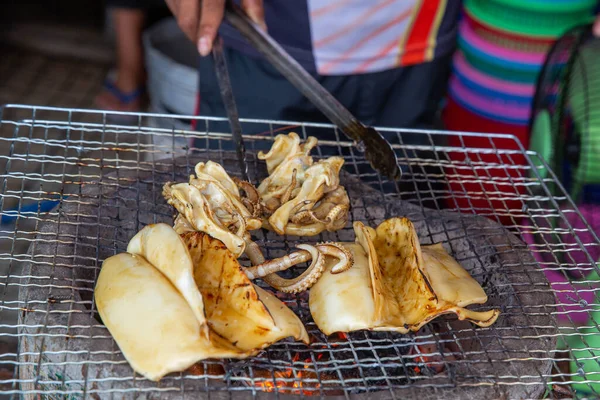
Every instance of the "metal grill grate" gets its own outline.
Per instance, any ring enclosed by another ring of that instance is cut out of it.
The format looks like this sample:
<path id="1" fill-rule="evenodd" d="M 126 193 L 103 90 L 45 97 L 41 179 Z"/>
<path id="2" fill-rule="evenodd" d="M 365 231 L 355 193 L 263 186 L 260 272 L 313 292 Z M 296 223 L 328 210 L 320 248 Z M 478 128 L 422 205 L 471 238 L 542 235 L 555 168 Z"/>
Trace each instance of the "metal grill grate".
<path id="1" fill-rule="evenodd" d="M 34 398 L 40 392 L 48 398 L 260 398 L 277 394 L 279 398 L 319 396 L 386 398 L 572 397 L 575 389 L 595 397 L 600 346 L 596 341 L 599 279 L 595 275 L 600 242 L 590 225 L 551 174 L 541 181 L 537 170 L 547 166 L 535 153 L 525 151 L 512 136 L 452 132 L 381 129 L 393 145 L 406 172 L 399 188 L 379 177 L 344 137 L 329 125 L 268 121 L 243 121 L 251 181 L 257 182 L 266 172 L 253 154 L 270 146 L 276 133 L 291 132 L 323 138 L 315 155 L 340 154 L 346 159 L 344 181 L 352 200 L 351 218 L 374 225 L 391 216 L 406 215 L 413 220 L 423 243 L 443 242 L 452 255 L 481 283 L 490 299 L 482 308 L 499 307 L 503 313 L 495 325 L 484 329 L 448 318 L 438 318 L 414 335 L 362 332 L 326 337 L 317 330 L 308 310 L 306 294 L 280 296 L 302 319 L 314 340 L 310 346 L 285 340 L 272 346 L 258 356 L 244 361 L 206 361 L 154 384 L 134 373 L 97 317 L 92 296 L 97 273 L 104 258 L 124 250 L 131 236 L 149 222 L 171 221 L 172 211 L 160 195 L 163 182 L 186 179 L 198 160 L 209 158 L 223 164 L 233 176 L 238 172 L 230 151 L 233 147 L 222 119 L 196 118 L 197 131 L 185 130 L 188 118 L 154 114 L 127 115 L 127 126 L 118 120 L 125 116 L 94 111 L 9 105 L 1 109 L 0 152 L 3 173 L 0 177 L 0 340 L 5 344 L 0 355 L 0 391 L 15 398 Z M 280 256 L 302 241 L 354 240 L 351 228 L 313 238 L 278 237 L 262 231 L 254 235 L 269 257 Z M 478 146 L 467 149 L 475 139 Z"/>

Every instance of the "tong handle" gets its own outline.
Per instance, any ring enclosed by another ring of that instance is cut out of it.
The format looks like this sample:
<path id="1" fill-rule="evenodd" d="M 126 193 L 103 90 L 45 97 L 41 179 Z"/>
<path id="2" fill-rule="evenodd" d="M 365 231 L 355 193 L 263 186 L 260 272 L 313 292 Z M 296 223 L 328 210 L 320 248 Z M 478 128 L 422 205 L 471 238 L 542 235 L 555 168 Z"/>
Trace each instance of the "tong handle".
<path id="1" fill-rule="evenodd" d="M 242 129 L 234 96 L 230 80 L 223 48 L 222 38 L 218 35 L 213 44 L 213 48 L 212 53 L 215 67 L 215 71 L 220 91 L 232 132 L 232 135 L 236 148 L 237 157 L 243 181 L 244 180 L 249 181 L 248 173 L 248 169 L 245 157 L 245 147 L 242 135 Z"/>

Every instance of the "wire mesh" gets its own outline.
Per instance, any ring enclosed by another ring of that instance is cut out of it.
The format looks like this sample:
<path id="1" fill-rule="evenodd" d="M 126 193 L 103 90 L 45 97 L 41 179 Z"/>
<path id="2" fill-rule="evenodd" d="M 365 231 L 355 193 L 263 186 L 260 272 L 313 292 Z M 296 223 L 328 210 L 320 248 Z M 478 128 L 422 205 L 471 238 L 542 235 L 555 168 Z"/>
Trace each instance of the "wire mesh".
<path id="1" fill-rule="evenodd" d="M 294 131 L 304 138 L 311 134 L 321 139 L 315 156 L 342 155 L 345 160 L 344 182 L 352 199 L 351 218 L 374 226 L 388 217 L 405 215 L 413 220 L 422 243 L 442 242 L 454 257 L 481 283 L 490 300 L 480 308 L 499 307 L 502 313 L 497 323 L 486 329 L 450 318 L 438 318 L 416 333 L 404 335 L 361 331 L 327 337 L 319 332 L 308 311 L 307 294 L 277 295 L 303 320 L 313 340 L 309 346 L 285 340 L 273 345 L 257 356 L 243 361 L 209 360 L 153 383 L 133 372 L 97 315 L 92 290 L 103 259 L 125 249 L 131 235 L 148 223 L 172 220 L 172 210 L 161 197 L 162 184 L 171 180 L 186 181 L 197 159 L 210 159 L 222 163 L 231 175 L 238 175 L 225 120 L 155 114 L 110 114 L 98 111 L 6 105 L 0 112 L 0 158 L 3 168 L 0 177 L 0 319 L 0 393 L 16 398 L 33 398 L 42 393 L 47 398 L 259 398 L 275 395 L 279 397 L 461 398 L 496 397 L 517 398 L 562 398 L 581 394 L 597 397 L 599 368 L 597 259 L 600 254 L 600 240 L 579 208 L 574 205 L 550 171 L 542 180 L 538 169 L 548 167 L 535 153 L 524 150 L 513 136 L 456 132 L 379 129 L 393 145 L 404 171 L 403 183 L 395 186 L 377 174 L 340 132 L 326 124 L 243 120 L 250 178 L 256 184 L 265 174 L 255 152 L 269 148 L 276 134 Z M 269 258 L 289 252 L 297 243 L 330 240 L 353 241 L 353 230 L 349 227 L 313 238 L 280 237 L 261 231 L 255 237 Z M 194 118 L 197 130 L 184 128 Z M 466 147 L 477 138 L 477 147 Z"/>

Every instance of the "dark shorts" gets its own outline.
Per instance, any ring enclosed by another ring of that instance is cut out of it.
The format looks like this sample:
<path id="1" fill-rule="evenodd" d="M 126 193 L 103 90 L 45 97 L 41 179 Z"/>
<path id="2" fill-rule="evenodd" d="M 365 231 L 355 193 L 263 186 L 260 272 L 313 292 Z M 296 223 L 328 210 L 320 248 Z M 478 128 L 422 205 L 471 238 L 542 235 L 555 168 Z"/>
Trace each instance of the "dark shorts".
<path id="1" fill-rule="evenodd" d="M 168 9 L 165 0 L 106 0 L 105 3 L 108 7 L 122 8 L 137 9 L 145 10 L 160 9 Z"/>
<path id="2" fill-rule="evenodd" d="M 317 80 L 360 120 L 367 125 L 397 128 L 429 128 L 433 126 L 437 109 L 445 92 L 451 64 L 451 55 L 424 64 L 367 74 L 343 76 L 314 76 Z M 225 51 L 233 89 L 240 117 L 249 118 L 314 122 L 329 122 L 321 113 L 266 61 L 247 56 L 228 47 Z M 211 57 L 201 57 L 199 63 L 199 92 L 200 96 L 199 115 L 206 116 L 226 116 L 220 94 Z"/>
<path id="3" fill-rule="evenodd" d="M 364 124 L 378 127 L 430 129 L 434 126 L 439 105 L 445 93 L 451 66 L 451 55 L 424 64 L 367 74 L 344 76 L 316 76 L 314 77 Z M 282 121 L 315 122 L 329 123 L 328 119 L 318 110 L 266 61 L 250 57 L 231 49 L 226 49 L 226 55 L 231 82 L 240 118 L 264 119 Z M 226 117 L 211 57 L 202 57 L 199 62 L 199 95 L 198 116 Z M 403 134 L 401 139 L 404 144 L 430 144 L 426 135 L 411 135 Z M 324 140 L 336 140 L 334 131 L 319 129 L 305 132 Z M 270 130 L 268 125 L 259 126 L 253 125 L 243 125 L 243 134 L 254 134 Z M 210 131 L 231 132 L 228 122 L 210 122 Z M 203 139 L 193 145 L 199 148 L 222 146 L 222 143 L 210 143 Z M 202 122 L 195 126 L 198 131 L 204 131 L 208 128 Z M 392 142 L 399 142 L 397 135 L 387 137 Z M 418 154 L 408 154 L 409 158 Z"/>
<path id="4" fill-rule="evenodd" d="M 165 1 L 166 0 L 106 0 L 105 3 L 108 9 L 122 9 L 142 11 L 145 16 L 145 28 L 150 27 L 159 21 L 165 18 L 172 17 L 172 15 Z"/>
<path id="5" fill-rule="evenodd" d="M 424 64 L 367 74 L 343 76 L 314 76 L 318 81 L 329 91 L 363 123 L 372 126 L 398 128 L 418 128 L 429 129 L 434 126 L 437 111 L 446 89 L 451 66 L 451 55 Z M 231 82 L 240 118 L 265 119 L 283 121 L 316 122 L 330 122 L 327 118 L 318 110 L 267 61 L 250 57 L 231 49 L 225 49 Z M 211 57 L 201 57 L 199 63 L 199 96 L 198 115 L 205 116 L 226 117 Z M 230 131 L 228 123 L 212 123 L 211 130 Z M 416 143 L 423 135 L 402 138 L 405 143 Z M 269 126 L 261 127 L 253 126 L 248 129 L 262 129 Z M 318 137 L 326 132 L 314 132 Z M 196 126 L 199 131 L 206 127 Z"/>

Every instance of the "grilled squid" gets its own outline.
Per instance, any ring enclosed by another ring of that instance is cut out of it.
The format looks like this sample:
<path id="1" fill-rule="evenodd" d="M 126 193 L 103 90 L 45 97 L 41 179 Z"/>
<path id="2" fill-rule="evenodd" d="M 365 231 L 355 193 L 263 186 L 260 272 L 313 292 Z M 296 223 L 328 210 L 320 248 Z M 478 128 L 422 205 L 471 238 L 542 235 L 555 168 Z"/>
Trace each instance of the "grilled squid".
<path id="1" fill-rule="evenodd" d="M 375 230 L 359 222 L 353 224 L 356 237 L 355 243 L 342 243 L 354 256 L 354 266 L 342 274 L 331 273 L 334 266 L 333 261 L 328 262 L 322 275 L 310 290 L 309 299 L 310 312 L 319 329 L 326 334 L 360 330 L 395 331 L 401 333 L 418 330 L 425 324 L 443 314 L 454 314 L 461 320 L 468 320 L 479 326 L 486 327 L 494 323 L 499 315 L 499 310 L 475 311 L 464 308 L 473 304 L 485 304 L 487 296 L 482 288 L 444 249 L 441 244 L 421 247 L 413 224 L 406 218 L 393 218 L 383 222 Z"/>
<path id="2" fill-rule="evenodd" d="M 332 274 L 338 274 L 351 268 L 354 263 L 353 256 L 348 250 L 339 243 L 327 242 L 314 245 L 302 244 L 297 245 L 298 251 L 282 257 L 266 261 L 258 248 L 248 255 L 254 265 L 243 270 L 250 279 L 262 278 L 268 284 L 277 290 L 286 293 L 298 293 L 309 289 L 316 283 L 323 273 L 329 256 L 331 261 L 330 270 Z M 282 278 L 277 273 L 288 269 L 294 266 L 311 260 L 310 266 L 299 276 L 291 279 Z"/>
<path id="3" fill-rule="evenodd" d="M 188 183 L 177 183 L 169 182 L 163 186 L 163 197 L 178 211 L 173 225 L 178 233 L 193 231 L 205 232 L 220 240 L 238 257 L 244 253 L 246 244 L 245 235 L 249 232 L 263 227 L 282 235 L 313 236 L 325 231 L 335 231 L 343 228 L 348 223 L 350 203 L 346 190 L 340 183 L 339 175 L 345 159 L 339 157 L 331 157 L 315 162 L 309 154 L 318 143 L 316 138 L 310 136 L 303 144 L 296 133 L 277 135 L 269 153 L 258 152 L 258 158 L 266 161 L 268 175 L 257 188 L 249 182 L 230 177 L 220 164 L 211 161 L 198 163 L 195 167 L 195 175 L 190 176 Z"/>
<path id="4" fill-rule="evenodd" d="M 292 132 L 287 135 L 281 134 L 276 137 L 272 146 L 268 153 L 258 152 L 258 158 L 266 161 L 269 176 L 262 181 L 257 189 L 263 205 L 263 227 L 274 231 L 279 234 L 286 234 L 300 236 L 313 236 L 325 231 L 335 231 L 344 227 L 348 221 L 348 214 L 350 206 L 348 195 L 339 180 L 339 174 L 345 160 L 340 157 L 331 157 L 315 162 L 309 153 L 318 143 L 316 138 L 310 137 L 302 144 L 297 134 Z"/>
<path id="5" fill-rule="evenodd" d="M 352 255 L 341 246 L 334 243 L 322 243 L 315 246 L 306 244 L 298 246 L 299 251 L 277 259 L 266 261 L 259 247 L 252 240 L 250 232 L 263 226 L 270 227 L 269 222 L 263 218 L 269 200 L 284 199 L 284 203 L 279 205 L 269 220 L 273 222 L 276 231 L 299 235 L 312 235 L 324 229 L 340 228 L 347 222 L 348 198 L 343 187 L 339 186 L 339 171 L 344 160 L 334 157 L 314 164 L 308 154 L 317 141 L 313 138 L 300 146 L 297 135 L 290 134 L 298 140 L 296 144 L 304 156 L 295 156 L 291 161 L 299 167 L 309 165 L 308 169 L 292 176 L 292 184 L 285 189 L 273 191 L 264 197 L 252 184 L 229 176 L 220 164 L 211 161 L 198 163 L 195 168 L 195 175 L 190 176 L 189 183 L 166 183 L 163 188 L 163 196 L 178 212 L 174 221 L 174 228 L 177 233 L 203 232 L 222 242 L 238 258 L 245 253 L 253 263 L 253 267 L 244 270 L 250 279 L 261 278 L 275 289 L 288 293 L 296 293 L 309 289 L 323 273 L 326 259 L 335 258 L 338 265 L 336 271 L 342 272 L 352 266 Z M 293 142 L 278 139 L 267 161 L 269 168 L 280 162 L 285 162 L 285 156 L 281 161 L 277 157 L 285 154 L 274 150 L 296 146 Z M 281 278 L 277 273 L 308 261 L 312 262 L 305 272 L 292 279 Z M 282 179 L 283 170 L 279 170 L 271 176 L 271 183 Z M 296 191 L 294 186 L 299 178 L 304 184 Z M 297 221 L 288 224 L 290 220 Z"/>
<path id="6" fill-rule="evenodd" d="M 200 232 L 187 232 L 180 236 L 173 228 L 165 224 L 147 225 L 131 240 L 126 251 L 104 260 L 95 289 L 95 300 L 100 317 L 133 369 L 150 380 L 157 381 L 169 373 L 185 370 L 198 361 L 209 358 L 227 358 L 242 359 L 253 355 L 275 342 L 290 337 L 308 344 L 308 335 L 304 326 L 297 316 L 276 297 L 251 283 L 233 253 L 220 241 Z"/>
<path id="7" fill-rule="evenodd" d="M 239 257 L 245 249 L 244 233 L 261 228 L 262 221 L 257 215 L 257 211 L 247 198 L 242 199 L 237 185 L 220 164 L 208 160 L 207 164 L 200 161 L 195 167 L 195 175 L 190 176 L 189 183 L 166 183 L 163 188 L 163 195 L 169 204 L 177 210 L 178 214 L 175 219 L 174 228 L 179 233 L 194 231 L 205 232 L 224 243 L 230 251 Z M 246 193 L 251 190 L 247 188 Z"/>

